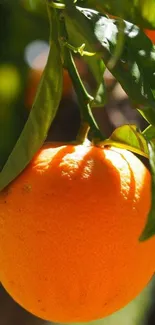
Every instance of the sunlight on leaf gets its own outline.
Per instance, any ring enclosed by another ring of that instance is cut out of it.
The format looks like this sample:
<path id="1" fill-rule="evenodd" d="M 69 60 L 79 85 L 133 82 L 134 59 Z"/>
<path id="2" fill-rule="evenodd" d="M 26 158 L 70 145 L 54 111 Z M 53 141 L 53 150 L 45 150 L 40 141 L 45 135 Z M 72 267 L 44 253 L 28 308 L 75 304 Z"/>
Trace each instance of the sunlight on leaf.
<path id="1" fill-rule="evenodd" d="M 114 67 L 110 71 L 119 82 L 124 90 L 128 95 L 134 106 L 140 108 L 144 115 L 149 121 L 150 115 L 153 119 L 153 123 L 155 123 L 155 54 L 155 48 L 151 42 L 145 34 L 136 26 L 131 23 L 125 22 L 125 29 L 124 48 L 119 59 Z M 107 66 L 110 59 L 114 54 L 117 42 L 118 27 L 119 27 L 117 20 L 108 19 L 105 17 L 101 17 L 95 21 L 94 30 L 96 36 L 102 47 L 103 60 Z"/>
<path id="2" fill-rule="evenodd" d="M 137 126 L 133 125 L 124 125 L 120 127 L 119 127 L 116 129 L 114 131 L 110 137 L 110 138 L 102 142 L 103 145 L 108 145 L 126 149 L 131 151 L 135 153 L 148 158 L 148 148 L 147 143 L 144 137 L 141 132 L 138 131 Z"/>
<path id="3" fill-rule="evenodd" d="M 117 64 L 110 69 L 108 65 L 116 50 L 119 28 L 119 19 L 111 19 L 102 15 L 97 11 L 78 7 L 78 11 L 85 16 L 85 25 L 87 25 L 89 45 L 91 51 L 96 51 L 99 58 L 102 58 L 106 66 L 120 84 L 129 97 L 129 98 L 133 105 L 143 116 L 150 124 L 155 125 L 155 47 L 150 40 L 138 26 L 124 20 L 124 38 L 123 42 L 124 44 L 119 58 L 117 58 Z M 85 32 L 81 33 L 83 29 L 79 30 L 78 37 L 82 35 L 86 38 Z M 66 16 L 68 23 L 71 18 Z M 69 29 L 73 31 L 73 28 Z M 76 37 L 72 37 L 73 40 Z M 72 24 L 72 26 L 76 24 Z"/>

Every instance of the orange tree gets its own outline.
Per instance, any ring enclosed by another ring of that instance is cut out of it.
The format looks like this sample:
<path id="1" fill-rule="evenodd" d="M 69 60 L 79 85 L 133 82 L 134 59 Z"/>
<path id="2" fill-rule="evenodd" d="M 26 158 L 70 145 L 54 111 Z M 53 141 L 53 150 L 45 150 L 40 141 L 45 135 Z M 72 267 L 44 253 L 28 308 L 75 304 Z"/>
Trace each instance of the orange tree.
<path id="1" fill-rule="evenodd" d="M 2 158 L 5 162 L 0 172 L 0 259 L 1 263 L 0 278 L 2 283 L 15 300 L 32 313 L 45 319 L 60 322 L 68 322 L 87 321 L 103 317 L 121 308 L 138 294 L 147 283 L 153 274 L 155 265 L 153 254 L 155 246 L 155 144 L 155 46 L 142 30 L 155 28 L 154 1 L 120 1 L 115 2 L 98 0 L 56 1 L 47 0 L 46 4 L 50 25 L 50 49 L 48 59 L 40 81 L 32 108 L 19 138 L 10 154 Z M 134 125 L 124 125 L 116 129 L 108 139 L 101 131 L 93 115 L 93 108 L 105 105 L 106 93 L 103 77 L 106 66 L 128 95 L 133 105 L 148 123 L 148 127 L 142 131 Z M 63 69 L 68 71 L 78 99 L 81 113 L 81 126 L 74 142 L 62 144 L 51 143 L 42 147 L 58 109 L 63 89 Z M 95 92 L 89 94 L 85 88 L 74 61 L 75 52 L 81 56 L 93 74 L 96 84 Z M 146 157 L 150 164 L 150 173 L 138 158 L 134 154 Z M 111 16 L 118 17 L 112 20 Z M 88 135 L 90 142 L 86 140 Z"/>

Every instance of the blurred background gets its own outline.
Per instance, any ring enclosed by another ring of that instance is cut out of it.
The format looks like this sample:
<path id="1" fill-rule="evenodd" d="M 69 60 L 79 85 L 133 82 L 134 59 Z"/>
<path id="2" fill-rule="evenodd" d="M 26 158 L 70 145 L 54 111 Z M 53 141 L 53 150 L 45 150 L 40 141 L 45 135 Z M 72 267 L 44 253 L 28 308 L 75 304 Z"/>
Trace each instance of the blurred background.
<path id="1" fill-rule="evenodd" d="M 49 28 L 45 4 L 43 0 L 0 0 L 0 154 L 0 168 L 2 168 L 14 145 L 19 136 L 24 124 L 28 117 L 40 78 L 47 59 L 49 48 L 48 44 Z M 135 124 L 141 129 L 145 128 L 147 124 L 132 106 L 127 96 L 120 86 L 107 70 L 104 76 L 107 92 L 107 103 L 103 108 L 94 108 L 93 113 L 100 127 L 108 137 L 115 128 L 123 124 L 130 123 Z M 127 306 L 120 311 L 102 320 L 91 322 L 92 325 L 155 325 L 155 278 L 153 277 L 149 284 L 138 297 Z M 80 123 L 80 114 L 76 96 L 73 89 L 71 81 L 66 70 L 64 72 L 64 80 L 63 95 L 57 115 L 50 129 L 47 140 L 64 141 L 70 141 L 75 139 Z M 24 310 L 12 300 L 1 285 L 0 287 L 0 325 L 49 325 L 51 324 L 35 317 Z M 83 62 L 80 57 L 76 56 L 76 64 L 82 78 L 87 88 L 93 90 L 93 80 L 87 67 Z"/>

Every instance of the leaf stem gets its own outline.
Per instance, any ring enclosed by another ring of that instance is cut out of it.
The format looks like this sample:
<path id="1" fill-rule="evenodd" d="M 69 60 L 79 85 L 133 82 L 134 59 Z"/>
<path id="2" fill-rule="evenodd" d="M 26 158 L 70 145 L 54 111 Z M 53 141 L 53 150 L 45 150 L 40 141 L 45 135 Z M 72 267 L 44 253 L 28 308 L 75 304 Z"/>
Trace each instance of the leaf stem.
<path id="1" fill-rule="evenodd" d="M 77 137 L 80 142 L 85 140 L 86 137 L 88 133 L 89 128 L 91 129 L 94 143 L 100 140 L 104 140 L 106 137 L 103 136 L 96 122 L 92 113 L 90 104 L 94 99 L 87 91 L 85 88 L 75 64 L 72 54 L 71 50 L 67 46 L 63 45 L 67 42 L 68 37 L 66 29 L 65 22 L 63 15 L 60 15 L 60 34 L 61 36 L 60 41 L 62 48 L 63 46 L 64 60 L 64 65 L 67 69 L 71 78 L 80 106 L 81 120 L 81 127 L 80 129 Z"/>

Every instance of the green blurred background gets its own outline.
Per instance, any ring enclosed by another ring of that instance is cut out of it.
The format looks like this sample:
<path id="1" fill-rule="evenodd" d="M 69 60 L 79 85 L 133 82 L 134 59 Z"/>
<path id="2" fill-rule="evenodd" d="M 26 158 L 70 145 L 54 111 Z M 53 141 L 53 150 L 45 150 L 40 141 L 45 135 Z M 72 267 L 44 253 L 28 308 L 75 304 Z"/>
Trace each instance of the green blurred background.
<path id="1" fill-rule="evenodd" d="M 19 136 L 24 124 L 28 117 L 42 71 L 45 65 L 49 49 L 48 45 L 49 27 L 46 10 L 45 2 L 41 0 L 0 0 L 0 168 L 2 168 Z M 120 86 L 107 70 L 104 77 L 107 90 L 107 104 L 102 108 L 95 108 L 94 114 L 101 128 L 109 136 L 114 128 L 126 123 L 135 123 L 142 129 L 146 126 L 146 122 L 142 118 L 132 107 L 126 95 Z M 155 325 L 155 305 L 154 301 L 155 293 L 155 277 L 148 285 L 138 297 L 127 306 L 120 311 L 102 320 L 89 323 L 95 325 Z M 64 89 L 58 113 L 50 129 L 47 140 L 68 141 L 75 139 L 80 123 L 80 117 L 77 99 L 67 72 L 64 70 Z M 16 304 L 1 286 L 0 289 L 0 325 L 39 325 L 50 324 L 31 315 Z M 93 89 L 93 80 L 87 67 L 79 57 L 76 57 L 76 64 L 83 80 L 88 89 Z"/>

